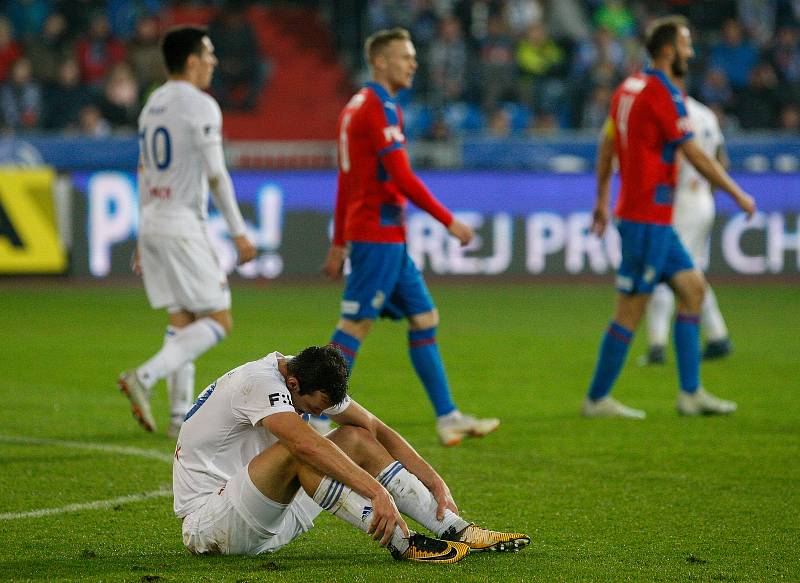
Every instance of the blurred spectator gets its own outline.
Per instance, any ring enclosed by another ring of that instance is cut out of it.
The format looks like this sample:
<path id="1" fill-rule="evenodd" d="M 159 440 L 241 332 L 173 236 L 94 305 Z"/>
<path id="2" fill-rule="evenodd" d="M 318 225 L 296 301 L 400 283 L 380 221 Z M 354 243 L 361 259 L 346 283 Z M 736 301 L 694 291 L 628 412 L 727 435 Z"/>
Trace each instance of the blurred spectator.
<path id="1" fill-rule="evenodd" d="M 750 74 L 758 59 L 758 53 L 754 46 L 744 38 L 741 25 L 735 20 L 731 19 L 725 22 L 722 30 L 723 40 L 712 47 L 711 51 L 710 66 L 724 71 L 735 91 L 747 85 Z"/>
<path id="2" fill-rule="evenodd" d="M 617 72 L 622 72 L 625 54 L 622 46 L 613 36 L 609 29 L 601 27 L 595 30 L 592 38 L 582 41 L 577 47 L 572 68 L 574 78 L 585 74 L 599 62 L 610 63 Z"/>
<path id="3" fill-rule="evenodd" d="M 11 20 L 17 38 L 26 41 L 34 40 L 41 33 L 43 25 L 51 10 L 50 2 L 47 0 L 16 0 L 4 3 L 8 18 Z"/>
<path id="4" fill-rule="evenodd" d="M 589 38 L 591 33 L 588 18 L 579 0 L 557 0 L 549 2 L 547 25 L 554 39 L 561 42 L 567 41 L 572 45 Z"/>
<path id="5" fill-rule="evenodd" d="M 612 94 L 611 87 L 604 85 L 599 85 L 594 87 L 589 98 L 584 105 L 581 118 L 581 127 L 588 129 L 600 129 L 604 124 L 609 112 Z"/>
<path id="6" fill-rule="evenodd" d="M 497 15 L 489 18 L 487 35 L 480 44 L 479 59 L 479 73 L 482 80 L 481 95 L 482 105 L 486 111 L 492 111 L 500 101 L 513 98 L 515 86 L 515 78 L 514 41 L 507 32 L 504 19 Z"/>
<path id="7" fill-rule="evenodd" d="M 706 73 L 700 85 L 699 92 L 700 101 L 710 107 L 712 104 L 720 104 L 723 108 L 727 108 L 731 106 L 733 102 L 733 94 L 726 75 L 722 69 L 710 68 Z"/>
<path id="8" fill-rule="evenodd" d="M 94 14 L 105 11 L 106 7 L 106 0 L 56 0 L 56 10 L 64 15 L 67 22 L 70 35 L 73 39 L 81 38 L 87 34 L 89 30 L 90 20 Z"/>
<path id="9" fill-rule="evenodd" d="M 81 86 L 78 66 L 76 61 L 72 58 L 68 58 L 60 64 L 56 82 L 49 83 L 46 87 L 43 117 L 43 126 L 50 130 L 75 130 L 79 127 L 80 113 L 81 109 L 90 102 L 91 97 L 88 91 Z"/>
<path id="10" fill-rule="evenodd" d="M 795 84 L 800 83 L 800 45 L 798 42 L 798 33 L 796 27 L 788 26 L 783 26 L 777 32 L 774 46 L 771 52 L 771 60 L 782 81 Z"/>
<path id="11" fill-rule="evenodd" d="M 751 39 L 760 47 L 766 47 L 772 40 L 775 29 L 777 10 L 777 0 L 737 0 L 738 10 L 738 19 L 742 24 Z"/>
<path id="12" fill-rule="evenodd" d="M 511 118 L 507 111 L 503 107 L 499 107 L 489 114 L 487 131 L 490 137 L 497 138 L 508 138 L 511 134 Z"/>
<path id="13" fill-rule="evenodd" d="M 776 128 L 778 113 L 782 105 L 782 98 L 779 88 L 778 79 L 773 68 L 769 63 L 763 62 L 756 66 L 752 71 L 750 77 L 750 85 L 742 91 L 737 108 L 737 113 L 741 124 L 744 129 L 768 128 Z"/>
<path id="14" fill-rule="evenodd" d="M 167 79 L 160 46 L 159 25 L 157 18 L 153 16 L 147 16 L 142 18 L 137 22 L 135 35 L 128 45 L 128 59 L 140 88 L 146 94 L 155 87 L 163 83 Z"/>
<path id="15" fill-rule="evenodd" d="M 14 40 L 13 33 L 13 29 L 9 20 L 4 17 L 0 16 L 0 83 L 4 83 L 7 78 L 12 65 L 16 60 L 22 56 L 22 50 L 18 43 Z"/>
<path id="16" fill-rule="evenodd" d="M 104 119 L 100 111 L 96 105 L 90 104 L 83 107 L 80 112 L 80 131 L 81 135 L 92 138 L 108 138 L 111 134 L 111 127 L 107 120 Z"/>
<path id="17" fill-rule="evenodd" d="M 797 135 L 800 131 L 800 107 L 795 103 L 789 103 L 782 108 L 780 116 L 779 128 L 783 131 Z"/>
<path id="18" fill-rule="evenodd" d="M 27 43 L 26 48 L 26 56 L 30 59 L 35 77 L 44 84 L 55 82 L 58 77 L 60 64 L 72 54 L 73 48 L 69 38 L 66 19 L 60 12 L 53 12 L 48 17 L 44 24 L 41 37 Z"/>
<path id="19" fill-rule="evenodd" d="M 607 29 L 613 33 L 617 38 L 621 38 L 634 35 L 636 31 L 635 22 L 632 14 L 621 0 L 605 0 L 604 4 L 594 13 L 594 22 L 599 27 Z"/>
<path id="20" fill-rule="evenodd" d="M 544 112 L 554 112 L 563 98 L 565 91 L 565 83 L 561 78 L 565 71 L 565 53 L 549 36 L 546 27 L 541 23 L 537 23 L 530 26 L 524 38 L 518 43 L 516 53 L 516 62 L 520 74 L 519 81 L 519 93 L 521 100 L 538 114 Z"/>
<path id="21" fill-rule="evenodd" d="M 88 37 L 80 40 L 76 46 L 77 57 L 83 83 L 90 86 L 99 87 L 114 65 L 125 60 L 126 56 L 125 48 L 120 41 L 112 37 L 107 17 L 103 12 L 95 14 L 91 19 Z"/>
<path id="22" fill-rule="evenodd" d="M 42 94 L 39 84 L 33 79 L 30 61 L 23 57 L 15 61 L 11 69 L 8 80 L 0 89 L 0 110 L 2 114 L 2 126 L 8 129 L 17 130 L 30 130 L 36 128 L 41 119 L 42 109 Z"/>
<path id="23" fill-rule="evenodd" d="M 139 90 L 131 68 L 127 63 L 118 63 L 111 71 L 105 84 L 99 106 L 101 114 L 111 125 L 116 130 L 134 130 L 137 124 L 137 120 L 140 109 Z"/>
<path id="24" fill-rule="evenodd" d="M 720 128 L 723 134 L 728 135 L 738 132 L 741 128 L 737 118 L 724 110 L 721 104 L 716 103 L 714 104 L 709 104 L 709 108 L 714 112 L 719 122 Z"/>
<path id="25" fill-rule="evenodd" d="M 464 94 L 467 75 L 467 47 L 462 35 L 460 22 L 455 17 L 447 17 L 440 22 L 440 34 L 432 44 L 430 51 L 430 85 L 433 103 L 440 105 L 447 101 L 460 101 Z"/>
<path id="26" fill-rule="evenodd" d="M 266 65 L 263 61 L 253 28 L 247 20 L 245 10 L 245 3 L 238 0 L 228 2 L 209 26 L 209 35 L 214 45 L 218 64 L 213 80 L 213 90 L 223 109 L 241 109 L 250 110 L 254 108 L 266 77 Z"/>
<path id="27" fill-rule="evenodd" d="M 507 0 L 505 4 L 505 15 L 509 30 L 514 37 L 521 37 L 526 34 L 530 27 L 536 24 L 542 23 L 544 19 L 544 10 L 539 0 Z"/>
<path id="28" fill-rule="evenodd" d="M 162 0 L 108 0 L 106 9 L 112 34 L 116 37 L 122 39 L 129 39 L 134 35 L 139 22 L 143 19 L 157 15 L 161 9 Z"/>

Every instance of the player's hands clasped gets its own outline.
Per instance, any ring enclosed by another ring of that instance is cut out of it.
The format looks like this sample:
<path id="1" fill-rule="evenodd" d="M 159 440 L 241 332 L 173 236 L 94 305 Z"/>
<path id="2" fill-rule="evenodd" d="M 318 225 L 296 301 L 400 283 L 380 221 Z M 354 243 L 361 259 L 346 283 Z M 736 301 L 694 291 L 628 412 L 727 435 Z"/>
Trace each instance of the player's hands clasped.
<path id="1" fill-rule="evenodd" d="M 246 235 L 240 235 L 232 238 L 237 250 L 238 259 L 237 261 L 237 265 L 242 265 L 256 258 L 257 254 L 257 249 Z"/>
<path id="2" fill-rule="evenodd" d="M 372 520 L 369 531 L 374 540 L 379 540 L 382 546 L 386 546 L 390 541 L 395 531 L 395 527 L 399 527 L 403 533 L 404 537 L 409 537 L 409 532 L 408 527 L 399 512 L 392 497 L 385 489 L 381 488 L 379 492 L 371 498 L 372 506 Z"/>
<path id="3" fill-rule="evenodd" d="M 467 225 L 457 219 L 453 219 L 452 223 L 448 226 L 448 232 L 459 240 L 462 246 L 465 246 L 470 243 L 474 236 L 473 230 Z"/>
<path id="4" fill-rule="evenodd" d="M 346 255 L 346 248 L 343 246 L 331 245 L 329 249 L 324 263 L 322 269 L 323 274 L 329 279 L 334 280 L 341 278 L 343 272 L 343 268 Z"/>
<path id="5" fill-rule="evenodd" d="M 609 220 L 609 211 L 607 207 L 603 206 L 594 207 L 592 218 L 591 232 L 599 237 L 603 235 L 608 224 Z"/>

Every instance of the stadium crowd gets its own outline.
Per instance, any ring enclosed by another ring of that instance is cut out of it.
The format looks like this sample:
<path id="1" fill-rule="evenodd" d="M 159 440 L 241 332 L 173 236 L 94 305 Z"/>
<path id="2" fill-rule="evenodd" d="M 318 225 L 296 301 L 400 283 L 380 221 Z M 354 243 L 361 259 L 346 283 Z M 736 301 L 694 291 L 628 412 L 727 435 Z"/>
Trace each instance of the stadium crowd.
<path id="1" fill-rule="evenodd" d="M 720 117 L 724 132 L 759 129 L 799 131 L 800 121 L 800 0 L 717 0 L 711 3 L 674 0 L 370 0 L 363 2 L 365 35 L 381 28 L 400 26 L 410 29 L 418 51 L 419 67 L 414 90 L 404 99 L 408 134 L 442 140 L 457 132 L 475 132 L 499 137 L 531 131 L 600 127 L 605 117 L 613 89 L 628 73 L 641 67 L 645 59 L 640 38 L 649 20 L 667 13 L 683 13 L 694 24 L 697 55 L 691 66 L 690 92 L 709 105 Z M 149 92 L 165 78 L 160 60 L 159 37 L 168 23 L 169 8 L 187 3 L 160 0 L 5 0 L 0 18 L 0 128 L 4 131 L 51 131 L 102 137 L 117 133 L 133 133 L 137 115 Z M 192 2 L 219 8 L 209 26 L 220 62 L 212 91 L 224 109 L 252 109 L 270 73 L 244 11 L 248 2 Z M 317 3 L 325 12 L 327 3 Z"/>

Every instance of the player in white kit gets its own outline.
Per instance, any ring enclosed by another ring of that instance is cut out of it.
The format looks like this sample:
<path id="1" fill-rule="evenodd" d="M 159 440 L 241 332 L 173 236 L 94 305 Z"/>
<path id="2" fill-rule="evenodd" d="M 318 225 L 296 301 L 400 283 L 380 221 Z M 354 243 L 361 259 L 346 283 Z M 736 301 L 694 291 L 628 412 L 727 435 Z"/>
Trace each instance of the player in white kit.
<path id="1" fill-rule="evenodd" d="M 525 534 L 493 532 L 462 520 L 444 480 L 401 436 L 346 395 L 348 368 L 340 351 L 330 346 L 308 348 L 293 357 L 274 352 L 259 360 L 246 363 L 221 376 L 202 393 L 187 416 L 178 436 L 173 465 L 174 512 L 181 518 L 183 543 L 195 554 L 256 554 L 277 551 L 313 526 L 313 520 L 323 509 L 380 540 L 396 559 L 449 564 L 458 561 L 471 551 L 514 551 L 525 547 L 531 541 Z M 329 416 L 339 427 L 323 437 L 302 420 L 301 413 Z M 409 531 L 399 512 L 408 515 L 435 534 L 436 539 Z"/>
<path id="2" fill-rule="evenodd" d="M 709 260 L 709 240 L 715 217 L 715 204 L 711 186 L 688 161 L 682 160 L 679 167 L 679 173 L 673 209 L 673 227 L 698 268 L 706 270 Z M 662 364 L 665 360 L 665 347 L 667 343 L 675 302 L 672 290 L 666 284 L 660 284 L 655 289 L 647 308 L 648 352 L 642 359 L 642 364 Z M 708 156 L 718 159 L 723 165 L 727 164 L 723 137 L 716 115 L 707 107 L 688 95 L 686 101 L 688 114 L 698 143 Z M 703 355 L 705 359 L 717 358 L 727 355 L 731 349 L 727 327 L 718 306 L 714 292 L 710 285 L 706 289 L 701 311 L 701 321 L 707 343 Z"/>
<path id="3" fill-rule="evenodd" d="M 202 90 L 209 88 L 216 62 L 213 46 L 204 28 L 180 27 L 167 32 L 161 44 L 169 79 L 149 97 L 139 117 L 140 154 L 138 176 L 140 207 L 139 234 L 134 261 L 134 270 L 142 275 L 148 299 L 153 309 L 167 309 L 169 324 L 162 348 L 153 357 L 137 368 L 126 371 L 119 377 L 119 387 L 130 399 L 134 416 L 145 430 L 154 431 L 156 426 L 150 405 L 151 389 L 159 379 L 167 377 L 171 419 L 168 434 L 175 437 L 194 398 L 194 360 L 224 338 L 232 328 L 231 302 L 227 279 L 210 244 L 206 226 L 209 189 L 226 222 L 241 264 L 256 258 L 256 249 L 248 238 L 224 159 L 221 131 L 222 116 L 217 102 Z"/>

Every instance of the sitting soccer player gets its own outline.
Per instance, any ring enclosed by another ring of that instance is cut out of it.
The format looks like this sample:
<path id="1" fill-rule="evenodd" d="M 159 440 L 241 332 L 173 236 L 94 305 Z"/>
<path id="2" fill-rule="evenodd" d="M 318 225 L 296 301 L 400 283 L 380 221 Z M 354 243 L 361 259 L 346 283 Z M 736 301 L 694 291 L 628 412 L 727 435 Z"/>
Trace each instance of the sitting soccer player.
<path id="1" fill-rule="evenodd" d="M 183 521 L 183 542 L 191 552 L 253 555 L 280 549 L 313 526 L 313 520 L 323 509 L 369 534 L 388 548 L 394 558 L 431 563 L 454 563 L 473 551 L 516 551 L 531 542 L 525 534 L 493 532 L 462 520 L 444 480 L 400 435 L 346 395 L 348 370 L 342 354 L 333 346 L 307 348 L 293 358 L 274 352 L 259 360 L 246 363 L 220 377 L 203 392 L 187 416 L 179 434 L 173 466 L 174 511 Z M 326 414 L 340 426 L 323 437 L 302 420 L 301 413 Z M 409 531 L 399 512 L 409 516 L 434 533 L 437 539 Z"/>

